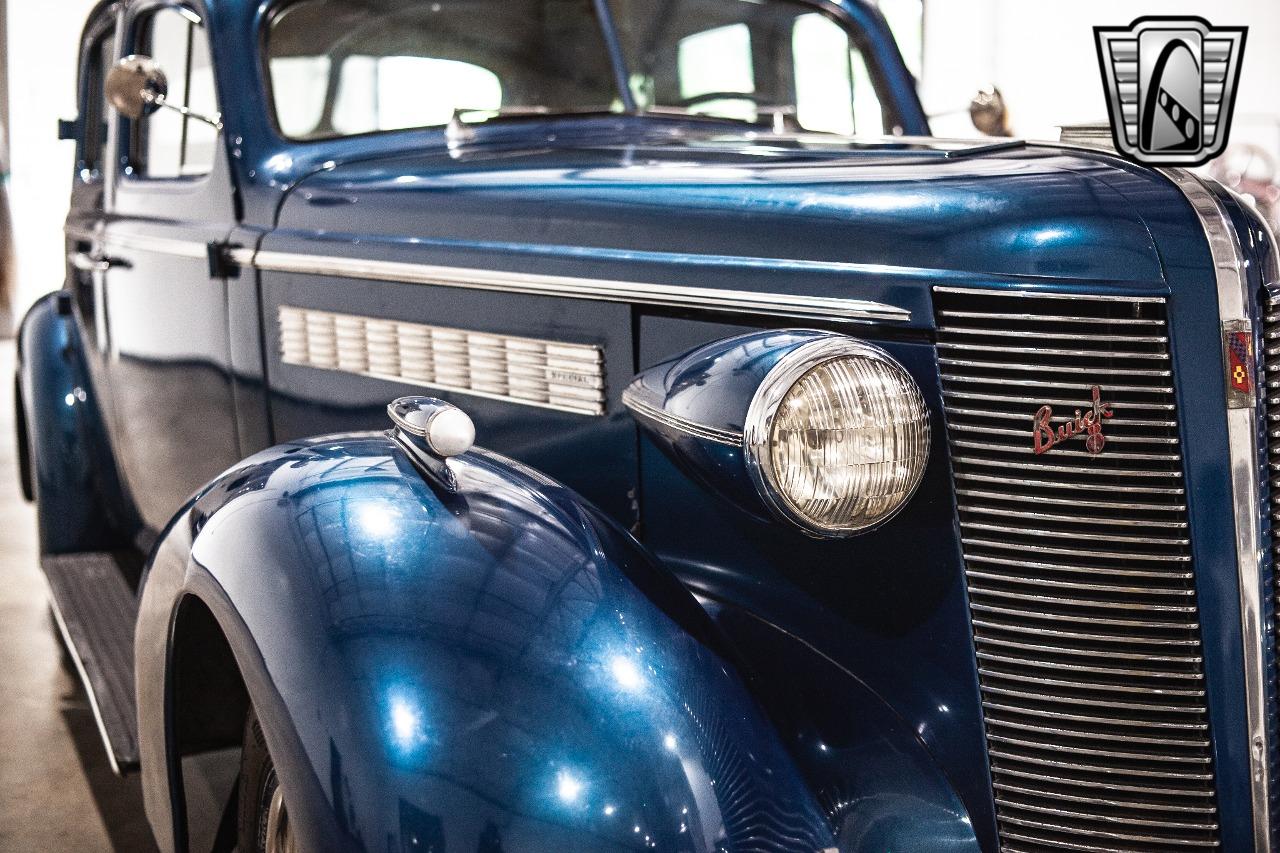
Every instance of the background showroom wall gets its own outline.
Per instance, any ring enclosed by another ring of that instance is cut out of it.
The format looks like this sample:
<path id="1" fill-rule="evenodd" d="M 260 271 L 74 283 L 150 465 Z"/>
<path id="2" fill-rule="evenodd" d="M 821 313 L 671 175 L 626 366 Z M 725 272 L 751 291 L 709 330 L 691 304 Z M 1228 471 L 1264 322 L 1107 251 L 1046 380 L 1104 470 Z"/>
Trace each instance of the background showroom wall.
<path id="1" fill-rule="evenodd" d="M 980 87 L 995 82 L 1009 101 L 1015 132 L 1029 138 L 1056 138 L 1058 124 L 1104 119 L 1105 111 L 1091 28 L 1096 24 L 1125 25 L 1140 14 L 1197 14 L 1209 16 L 1212 23 L 1250 26 L 1232 142 L 1255 141 L 1280 158 L 1280 1 L 1268 0 L 1191 0 L 1031 2 L 1024 0 L 922 0 L 897 0 L 883 0 L 884 9 L 899 36 L 908 64 L 920 74 L 922 96 L 930 113 L 951 113 L 934 119 L 936 133 L 947 135 L 974 135 L 964 110 L 971 95 Z M 74 83 L 78 34 L 93 0 L 29 0 L 8 3 L 6 59 L 9 71 L 10 190 L 17 258 L 15 299 L 18 316 L 32 300 L 61 283 L 64 268 L 61 228 L 71 181 L 71 145 L 54 140 L 55 120 L 75 114 Z"/>
<path id="2" fill-rule="evenodd" d="M 1106 110 L 1092 30 L 1094 25 L 1126 26 L 1139 15 L 1200 15 L 1216 25 L 1249 26 L 1231 142 L 1252 141 L 1280 157 L 1280 2 L 1274 0 L 1160 0 L 1118 3 L 1113 0 L 1071 0 L 1067 2 L 1030 2 L 1014 0 L 924 0 L 924 50 L 920 94 L 930 114 L 951 111 L 933 120 L 934 133 L 971 136 L 975 133 L 964 109 L 975 90 L 995 82 L 1007 99 L 1015 134 L 1032 139 L 1057 139 L 1057 125 L 1105 120 Z"/>
<path id="3" fill-rule="evenodd" d="M 10 0 L 7 5 L 7 43 L 5 47 L 9 76 L 9 191 L 13 222 L 16 269 L 14 303 L 17 318 L 41 294 L 60 287 L 65 273 L 64 244 L 61 230 L 66 214 L 72 175 L 72 146 L 56 140 L 56 120 L 77 114 L 74 89 L 80 31 L 95 0 Z"/>

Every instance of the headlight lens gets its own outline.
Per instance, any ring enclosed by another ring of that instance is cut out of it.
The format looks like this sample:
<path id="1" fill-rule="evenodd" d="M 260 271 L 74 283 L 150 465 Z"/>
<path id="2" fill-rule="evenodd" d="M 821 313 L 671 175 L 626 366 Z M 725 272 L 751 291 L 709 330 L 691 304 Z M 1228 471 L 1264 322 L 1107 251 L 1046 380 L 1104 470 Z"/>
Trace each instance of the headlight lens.
<path id="1" fill-rule="evenodd" d="M 765 501 L 777 513 L 815 536 L 850 535 L 889 518 L 904 505 L 921 482 L 930 447 L 929 416 L 920 390 L 906 370 L 881 349 L 851 338 L 833 335 L 801 345 L 781 359 L 757 390 L 748 413 L 745 440 L 749 468 Z"/>

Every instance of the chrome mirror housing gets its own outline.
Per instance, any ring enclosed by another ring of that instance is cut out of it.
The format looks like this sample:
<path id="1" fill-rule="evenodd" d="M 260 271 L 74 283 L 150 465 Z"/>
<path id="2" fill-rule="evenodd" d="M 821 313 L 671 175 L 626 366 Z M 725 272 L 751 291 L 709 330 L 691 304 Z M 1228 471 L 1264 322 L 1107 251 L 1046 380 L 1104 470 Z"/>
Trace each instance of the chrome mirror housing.
<path id="1" fill-rule="evenodd" d="M 136 120 L 153 113 L 161 107 L 168 93 L 167 77 L 157 62 L 150 57 L 139 55 L 130 55 L 119 60 L 108 74 L 105 85 L 105 94 L 110 104 L 125 117 Z"/>
<path id="2" fill-rule="evenodd" d="M 1009 137 L 1013 136 L 1009 121 L 1008 106 L 1000 91 L 996 86 L 992 85 L 979 90 L 972 98 L 969 107 L 970 118 L 975 128 L 985 135 L 995 137 Z"/>
<path id="3" fill-rule="evenodd" d="M 168 103 L 168 81 L 163 69 L 153 58 L 142 55 L 130 55 L 119 60 L 108 73 L 105 85 L 105 94 L 110 104 L 123 116 L 135 120 L 154 113 L 162 108 L 170 109 L 182 115 L 205 123 L 218 130 L 222 129 L 221 117 L 217 114 L 210 116 L 193 111 L 185 107 Z"/>

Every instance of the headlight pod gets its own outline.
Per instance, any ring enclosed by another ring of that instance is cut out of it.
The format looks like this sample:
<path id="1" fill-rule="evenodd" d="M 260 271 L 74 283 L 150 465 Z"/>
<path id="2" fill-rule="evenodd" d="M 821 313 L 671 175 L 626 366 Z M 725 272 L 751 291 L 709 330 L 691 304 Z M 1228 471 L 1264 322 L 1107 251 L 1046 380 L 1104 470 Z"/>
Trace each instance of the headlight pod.
<path id="1" fill-rule="evenodd" d="M 929 454 L 929 415 L 919 388 L 904 368 L 878 347 L 844 336 L 830 335 L 800 345 L 782 357 L 762 381 L 749 406 L 744 427 L 744 448 L 748 469 L 763 499 L 776 514 L 816 536 L 844 536 L 872 527 L 897 513 L 919 486 Z"/>
<path id="2" fill-rule="evenodd" d="M 847 336 L 814 330 L 792 329 L 755 332 L 707 344 L 642 372 L 623 394 L 623 400 L 653 441 L 690 476 L 757 517 L 774 516 L 815 537 L 846 537 L 883 522 L 904 506 L 921 482 L 929 453 L 930 421 L 921 391 L 906 370 L 883 349 Z"/>

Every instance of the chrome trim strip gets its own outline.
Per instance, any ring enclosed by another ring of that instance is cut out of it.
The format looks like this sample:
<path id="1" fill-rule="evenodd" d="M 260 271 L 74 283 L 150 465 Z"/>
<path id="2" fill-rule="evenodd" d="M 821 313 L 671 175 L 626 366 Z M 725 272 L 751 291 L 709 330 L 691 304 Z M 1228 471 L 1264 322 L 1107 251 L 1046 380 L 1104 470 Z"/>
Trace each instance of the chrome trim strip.
<path id="1" fill-rule="evenodd" d="M 229 257 L 238 265 L 266 271 L 322 275 L 367 280 L 397 282 L 592 300 L 721 311 L 842 322 L 909 322 L 912 314 L 907 309 L 868 300 L 814 296 L 800 294 L 720 289 L 432 265 L 425 264 L 233 247 Z M 130 234 L 109 234 L 104 242 L 109 245 L 196 259 L 207 258 L 207 244 L 195 241 Z M 95 235 L 66 227 L 63 232 L 74 239 L 95 239 Z"/>
<path id="2" fill-rule="evenodd" d="M 765 375 L 755 391 L 748 408 L 744 425 L 743 449 L 748 474 L 767 507 L 778 517 L 811 537 L 834 538 L 854 535 L 872 526 L 884 523 L 902 510 L 916 492 L 922 482 L 933 438 L 922 395 L 912 376 L 887 352 L 867 342 L 838 334 L 828 334 L 808 341 L 785 353 Z M 864 516 L 855 522 L 833 523 L 822 526 L 802 514 L 782 492 L 770 448 L 774 422 L 789 391 L 806 374 L 821 365 L 842 358 L 858 358 L 881 363 L 888 371 L 902 375 L 902 388 L 918 412 L 925 413 L 922 457 L 925 461 L 900 493 L 880 494 L 884 500 L 900 494 L 898 504 L 869 523 Z"/>
<path id="3" fill-rule="evenodd" d="M 209 251 L 206 243 L 189 240 L 133 234 L 110 233 L 103 235 L 103 243 L 109 247 L 153 252 L 173 256 L 201 260 L 207 259 Z"/>
<path id="4" fill-rule="evenodd" d="M 1256 402 L 1248 407 L 1230 408 L 1225 397 L 1236 535 L 1236 558 L 1241 611 L 1254 837 L 1255 849 L 1267 850 L 1270 842 L 1270 822 L 1264 655 L 1260 569 L 1262 545 L 1259 527 L 1261 508 L 1257 466 L 1259 450 L 1256 443 Z M 1251 323 L 1250 303 L 1244 262 L 1236 233 L 1222 204 L 1201 179 L 1184 169 L 1161 170 L 1182 192 L 1201 221 L 1214 264 L 1221 323 Z"/>
<path id="5" fill-rule="evenodd" d="M 346 258 L 259 249 L 252 261 L 258 270 L 342 277 L 580 299 L 714 310 L 836 321 L 910 321 L 910 312 L 902 308 L 865 300 L 692 287 L 443 266 L 404 262 Z"/>
<path id="6" fill-rule="evenodd" d="M 1165 301 L 1163 297 L 1151 297 L 1124 295 L 1047 292 L 1023 290 L 1006 290 L 990 288 L 981 288 L 935 285 L 932 290 L 944 292 L 973 295 L 1029 299 L 1038 298 L 1105 301 L 1159 303 Z M 1123 320 L 1118 320 L 1114 322 L 1130 322 Z"/>
<path id="7" fill-rule="evenodd" d="M 667 412 L 639 399 L 629 386 L 622 394 L 622 403 L 637 416 L 693 437 L 740 449 L 743 443 L 743 434 L 738 432 L 707 426 Z"/>

